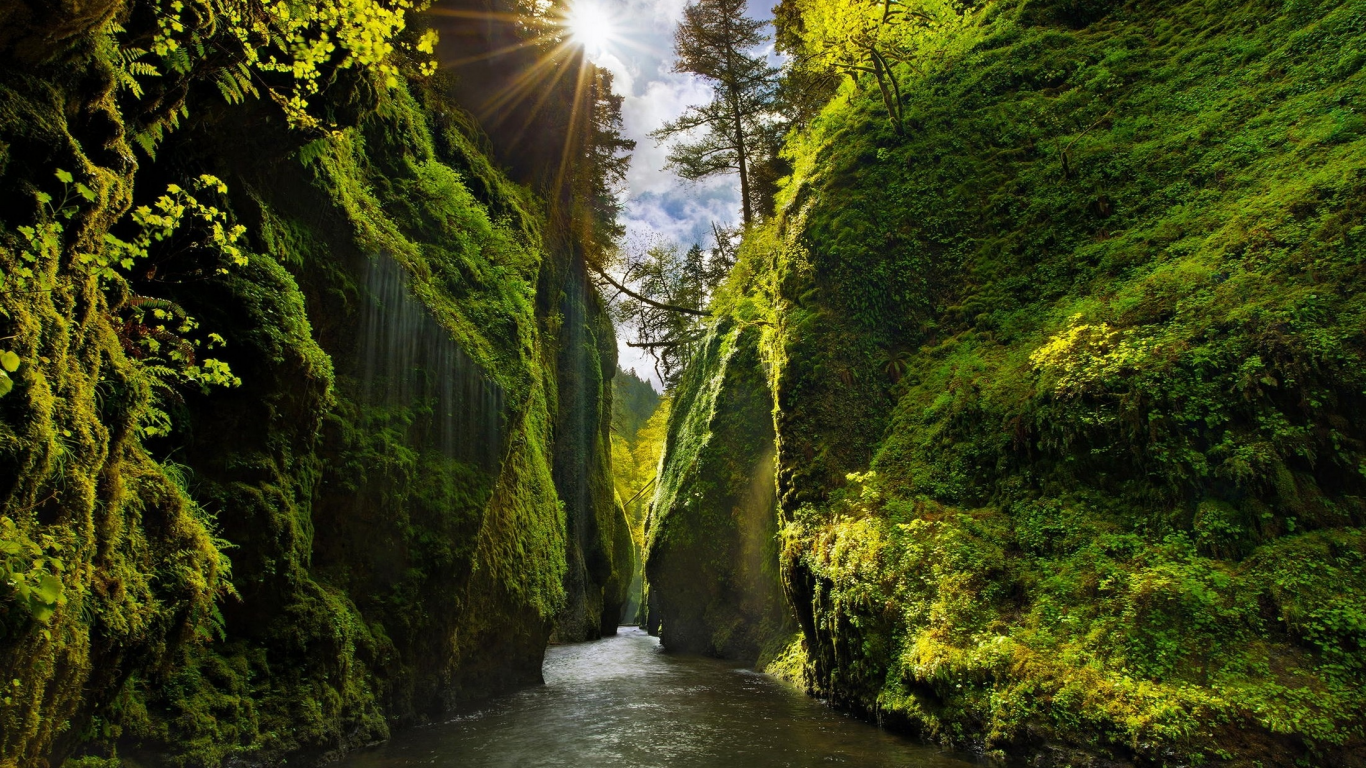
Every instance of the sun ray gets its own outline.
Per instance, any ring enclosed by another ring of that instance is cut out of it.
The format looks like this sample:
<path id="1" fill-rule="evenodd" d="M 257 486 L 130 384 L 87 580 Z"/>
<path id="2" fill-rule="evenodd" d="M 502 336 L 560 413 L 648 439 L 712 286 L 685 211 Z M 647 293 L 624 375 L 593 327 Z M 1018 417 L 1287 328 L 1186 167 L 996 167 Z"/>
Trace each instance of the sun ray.
<path id="1" fill-rule="evenodd" d="M 576 0 L 567 10 L 563 18 L 563 25 L 573 43 L 582 48 L 589 59 L 595 61 L 608 54 L 612 45 L 620 41 L 622 37 L 615 21 L 599 0 Z"/>
<path id="2" fill-rule="evenodd" d="M 579 139 L 580 122 L 583 116 L 582 110 L 588 90 L 589 81 L 586 75 L 591 69 L 587 59 L 581 59 L 577 70 L 568 129 L 566 139 L 562 148 L 561 158 L 554 186 L 556 198 L 558 198 L 563 188 L 566 173 Z"/>
<path id="3" fill-rule="evenodd" d="M 562 72 L 556 72 L 552 74 L 551 70 L 561 70 L 565 56 L 555 54 L 567 52 L 567 46 L 562 44 L 554 50 L 538 59 L 536 63 L 518 76 L 508 84 L 507 88 L 480 106 L 478 110 L 481 116 L 488 116 L 526 97 L 537 88 L 549 90 L 546 86 L 557 82 L 562 76 Z"/>

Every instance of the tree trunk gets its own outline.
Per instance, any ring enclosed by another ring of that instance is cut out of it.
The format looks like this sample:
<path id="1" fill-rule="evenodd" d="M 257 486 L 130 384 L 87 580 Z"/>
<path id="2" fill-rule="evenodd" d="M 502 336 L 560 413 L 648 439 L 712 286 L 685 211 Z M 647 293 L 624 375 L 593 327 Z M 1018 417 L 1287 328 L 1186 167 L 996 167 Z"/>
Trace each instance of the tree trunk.
<path id="1" fill-rule="evenodd" d="M 742 220 L 746 229 L 751 224 L 752 216 L 752 206 L 748 175 L 748 162 L 742 116 L 738 98 L 732 86 L 731 93 L 731 105 L 733 118 L 735 122 L 735 135 L 737 158 L 737 164 L 739 173 L 742 198 Z"/>
<path id="2" fill-rule="evenodd" d="M 742 195 L 742 223 L 747 230 L 752 221 L 752 206 L 749 186 L 747 149 L 745 139 L 741 104 L 738 88 L 734 49 L 732 45 L 732 33 L 729 16 L 725 21 L 726 80 L 730 81 L 726 83 L 734 126 L 735 148 Z"/>
<path id="3" fill-rule="evenodd" d="M 885 66 L 882 58 L 875 49 L 869 47 L 873 64 L 874 74 L 883 98 L 885 107 L 898 135 L 904 135 L 904 127 L 901 119 L 899 98 L 894 100 L 892 95 L 887 86 L 886 78 L 893 78 L 894 74 Z"/>

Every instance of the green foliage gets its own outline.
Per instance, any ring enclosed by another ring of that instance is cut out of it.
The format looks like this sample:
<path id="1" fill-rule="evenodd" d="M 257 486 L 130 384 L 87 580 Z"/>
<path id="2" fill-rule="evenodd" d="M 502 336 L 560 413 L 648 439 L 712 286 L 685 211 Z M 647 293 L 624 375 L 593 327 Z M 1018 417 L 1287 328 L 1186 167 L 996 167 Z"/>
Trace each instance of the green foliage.
<path id="1" fill-rule="evenodd" d="M 160 57 L 168 70 L 190 76 L 209 55 L 207 51 L 228 52 L 233 61 L 214 69 L 214 82 L 228 103 L 239 103 L 258 92 L 250 77 L 283 78 L 291 87 L 283 92 L 267 85 L 266 92 L 284 111 L 294 126 L 318 129 L 326 126 L 310 111 L 310 101 L 319 95 L 329 78 L 339 71 L 356 69 L 372 75 L 387 89 L 399 88 L 401 75 L 397 54 L 402 50 L 412 54 L 433 55 L 436 39 L 435 30 L 426 30 L 414 42 L 398 43 L 411 14 L 426 9 L 426 3 L 403 0 L 337 0 L 299 5 L 284 3 L 256 6 L 234 0 L 153 0 L 150 4 L 157 21 L 150 51 Z M 143 51 L 135 48 L 123 60 L 121 82 L 141 95 L 133 76 L 155 74 L 155 70 L 136 68 Z M 435 72 L 435 61 L 427 59 L 417 69 L 427 77 Z"/>
<path id="2" fill-rule="evenodd" d="M 61 578 L 65 565 L 57 555 L 63 550 L 61 542 L 49 535 L 41 535 L 39 541 L 34 541 L 21 531 L 9 517 L 0 517 L 0 581 L 9 591 L 8 597 L 29 613 L 35 620 L 46 623 L 51 618 L 56 609 L 65 603 Z"/>
<path id="3" fill-rule="evenodd" d="M 764 663 L 791 638 L 792 630 L 779 585 L 773 476 L 774 440 L 771 402 L 759 358 L 759 329 L 726 318 L 717 322 L 700 345 L 696 363 L 688 369 L 671 397 L 664 453 L 646 528 L 647 621 L 666 648 Z"/>
<path id="4" fill-rule="evenodd" d="M 918 26 L 896 73 L 905 134 L 888 122 L 885 94 L 852 77 L 786 149 L 795 170 L 779 197 L 779 220 L 748 233 L 733 275 L 714 307 L 737 317 L 762 318 L 778 432 L 784 582 L 806 639 L 806 681 L 819 695 L 938 741 L 1013 755 L 1046 746 L 1064 757 L 1161 763 L 1350 764 L 1366 742 L 1360 605 L 1366 605 L 1362 552 L 1365 399 L 1360 198 L 1366 146 L 1351 114 L 1361 108 L 1363 73 L 1352 54 L 1361 45 L 1361 4 L 1221 4 L 1195 0 L 1156 7 L 1034 1 L 979 4 L 944 24 Z M 842 13 L 872 12 L 871 4 L 787 3 L 781 33 L 812 41 Z M 889 46 L 899 25 L 865 29 Z"/>
<path id="5" fill-rule="evenodd" d="M 907 3 L 888 0 L 857 0 L 850 2 L 835 0 L 785 0 L 786 9 L 779 19 L 800 19 L 782 32 L 793 39 L 791 45 L 798 56 L 789 76 L 802 77 L 808 71 L 846 75 L 856 84 L 867 75 L 872 75 L 879 88 L 888 116 L 899 134 L 905 132 L 903 100 L 895 69 L 897 65 L 907 65 L 915 69 L 929 58 L 937 43 L 965 23 L 964 5 L 952 0 L 935 0 Z"/>
<path id="6" fill-rule="evenodd" d="M 619 367 L 612 380 L 613 404 L 613 432 L 629 444 L 635 443 L 638 432 L 652 417 L 660 403 L 660 396 L 648 381 L 639 377 L 634 371 L 624 371 Z"/>

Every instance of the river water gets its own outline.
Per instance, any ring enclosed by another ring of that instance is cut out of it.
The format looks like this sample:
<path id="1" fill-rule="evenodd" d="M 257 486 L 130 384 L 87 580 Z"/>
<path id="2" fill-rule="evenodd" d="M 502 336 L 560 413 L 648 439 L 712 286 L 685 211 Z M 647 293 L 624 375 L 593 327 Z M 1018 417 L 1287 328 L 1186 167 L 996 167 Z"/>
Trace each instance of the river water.
<path id="1" fill-rule="evenodd" d="M 780 682 L 718 660 L 664 653 L 655 639 L 635 627 L 622 627 L 617 636 L 599 641 L 548 648 L 543 668 L 544 684 L 483 702 L 446 722 L 404 732 L 384 746 L 352 755 L 340 764 L 348 768 L 397 768 L 401 766 L 547 766 L 661 768 L 764 768 L 846 765 L 862 768 L 966 768 L 974 763 L 906 740 L 836 712 Z"/>

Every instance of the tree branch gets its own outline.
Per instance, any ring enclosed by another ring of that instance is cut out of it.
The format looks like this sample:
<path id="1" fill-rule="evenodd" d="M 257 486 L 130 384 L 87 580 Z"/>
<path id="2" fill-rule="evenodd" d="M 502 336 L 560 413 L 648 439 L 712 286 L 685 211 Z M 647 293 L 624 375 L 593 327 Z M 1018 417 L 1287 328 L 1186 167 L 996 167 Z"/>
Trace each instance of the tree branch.
<path id="1" fill-rule="evenodd" d="M 619 283 L 603 270 L 595 266 L 590 265 L 593 271 L 621 292 L 633 298 L 658 309 L 683 313 L 704 317 L 710 317 L 710 312 L 658 302 L 635 292 Z"/>
<path id="2" fill-rule="evenodd" d="M 702 337 L 692 337 L 692 338 L 677 340 L 668 340 L 656 342 L 627 342 L 627 347 L 646 349 L 675 347 L 701 340 Z"/>
<path id="3" fill-rule="evenodd" d="M 656 477 L 652 477 L 649 482 L 642 487 L 631 499 L 623 503 L 623 507 L 627 507 L 644 493 L 649 488 L 654 484 L 657 479 L 657 474 Z"/>

